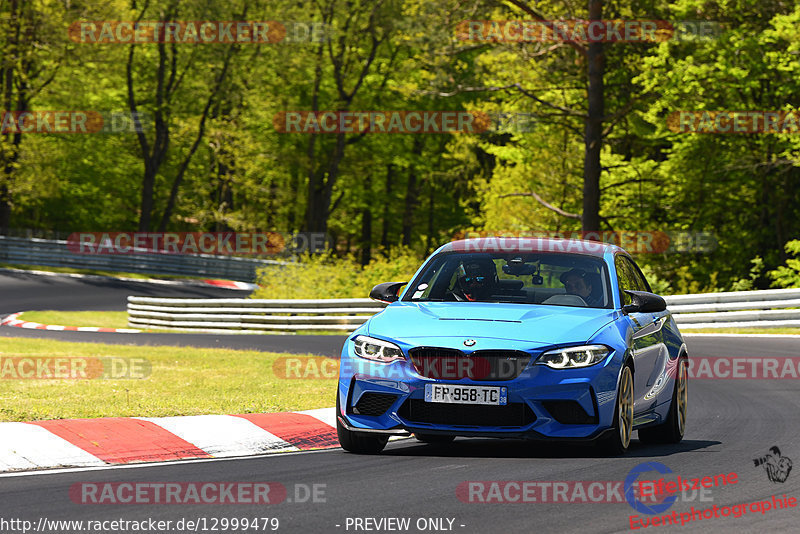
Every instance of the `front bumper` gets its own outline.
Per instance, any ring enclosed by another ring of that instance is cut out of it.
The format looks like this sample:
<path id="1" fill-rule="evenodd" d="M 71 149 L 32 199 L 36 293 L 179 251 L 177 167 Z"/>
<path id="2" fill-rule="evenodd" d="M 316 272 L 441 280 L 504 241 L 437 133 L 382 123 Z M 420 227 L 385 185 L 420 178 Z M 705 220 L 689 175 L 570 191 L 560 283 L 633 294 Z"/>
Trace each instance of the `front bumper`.
<path id="1" fill-rule="evenodd" d="M 340 402 L 339 421 L 347 430 L 401 435 L 408 433 L 442 434 L 475 437 L 498 437 L 540 440 L 581 441 L 597 439 L 612 426 L 616 399 L 616 390 L 622 357 L 615 350 L 602 362 L 590 367 L 581 369 L 558 370 L 532 363 L 541 352 L 537 352 L 518 377 L 508 380 L 435 379 L 422 376 L 409 359 L 388 364 L 374 363 L 355 356 L 352 350 L 352 341 L 347 341 L 343 349 L 338 390 Z M 508 404 L 504 406 L 432 403 L 425 401 L 425 385 L 432 383 L 463 385 L 497 386 L 506 388 Z"/>

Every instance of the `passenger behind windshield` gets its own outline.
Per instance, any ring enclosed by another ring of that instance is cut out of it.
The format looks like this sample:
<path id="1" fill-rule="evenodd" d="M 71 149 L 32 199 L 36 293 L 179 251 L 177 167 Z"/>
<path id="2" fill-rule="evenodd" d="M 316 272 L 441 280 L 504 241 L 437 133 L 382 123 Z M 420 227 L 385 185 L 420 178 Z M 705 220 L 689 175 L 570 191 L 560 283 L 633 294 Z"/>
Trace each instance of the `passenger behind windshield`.
<path id="1" fill-rule="evenodd" d="M 599 287 L 595 287 L 592 281 L 592 276 L 582 269 L 573 269 L 561 275 L 560 280 L 564 285 L 567 294 L 575 295 L 581 297 L 588 306 L 593 307 L 598 307 L 602 306 L 602 293 Z"/>

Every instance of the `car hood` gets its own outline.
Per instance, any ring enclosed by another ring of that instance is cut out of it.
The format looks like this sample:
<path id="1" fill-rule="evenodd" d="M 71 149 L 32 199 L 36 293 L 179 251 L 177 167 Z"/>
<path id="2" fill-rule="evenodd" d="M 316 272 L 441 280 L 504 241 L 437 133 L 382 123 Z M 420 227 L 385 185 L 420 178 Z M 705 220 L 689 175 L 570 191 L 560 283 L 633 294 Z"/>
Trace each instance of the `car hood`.
<path id="1" fill-rule="evenodd" d="M 608 309 L 584 308 L 550 305 L 538 305 L 462 302 L 437 302 L 425 303 L 397 302 L 388 306 L 381 312 L 370 319 L 367 325 L 368 334 L 414 345 L 431 343 L 419 338 L 458 338 L 460 343 L 465 338 L 488 338 L 529 342 L 537 346 L 587 342 L 594 333 L 613 320 L 616 311 Z"/>

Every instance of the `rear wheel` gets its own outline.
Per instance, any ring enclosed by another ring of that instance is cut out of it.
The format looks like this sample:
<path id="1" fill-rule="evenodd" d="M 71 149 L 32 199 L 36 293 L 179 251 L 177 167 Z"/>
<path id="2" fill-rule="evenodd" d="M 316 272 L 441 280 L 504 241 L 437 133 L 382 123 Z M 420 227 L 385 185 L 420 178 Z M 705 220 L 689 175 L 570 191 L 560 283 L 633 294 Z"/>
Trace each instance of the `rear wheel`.
<path id="1" fill-rule="evenodd" d="M 619 455 L 625 453 L 629 446 L 631 438 L 633 421 L 633 373 L 630 365 L 627 362 L 622 369 L 619 382 L 614 416 L 613 433 L 605 439 L 602 445 L 603 449 L 609 454 L 614 455 Z"/>
<path id="2" fill-rule="evenodd" d="M 669 412 L 665 421 L 658 425 L 640 429 L 638 433 L 640 442 L 648 444 L 672 444 L 679 443 L 684 436 L 688 401 L 688 373 L 687 369 L 688 363 L 684 357 L 678 363 L 678 369 Z"/>
<path id="3" fill-rule="evenodd" d="M 421 434 L 415 433 L 414 435 L 417 440 L 424 443 L 435 444 L 444 444 L 452 442 L 455 438 L 455 436 L 445 435 Z"/>
<path id="4" fill-rule="evenodd" d="M 339 419 L 340 411 L 340 405 L 338 393 L 337 392 L 336 413 L 337 436 L 340 444 L 343 449 L 349 452 L 359 454 L 378 454 L 383 450 L 388 441 L 388 436 L 384 435 L 362 432 L 351 431 L 345 428 L 341 423 Z"/>

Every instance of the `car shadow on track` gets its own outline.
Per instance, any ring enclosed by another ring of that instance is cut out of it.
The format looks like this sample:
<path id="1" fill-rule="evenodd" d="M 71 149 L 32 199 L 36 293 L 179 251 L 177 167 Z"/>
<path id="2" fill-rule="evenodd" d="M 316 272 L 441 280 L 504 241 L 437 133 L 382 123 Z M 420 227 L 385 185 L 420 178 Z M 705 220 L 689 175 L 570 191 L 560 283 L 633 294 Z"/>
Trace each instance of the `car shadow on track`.
<path id="1" fill-rule="evenodd" d="M 478 458 L 606 458 L 610 457 L 593 445 L 563 444 L 519 440 L 470 438 L 460 438 L 449 444 L 428 444 L 417 442 L 414 438 L 396 443 L 407 445 L 402 447 L 396 446 L 385 449 L 381 454 L 385 456 L 465 457 Z M 646 445 L 633 439 L 627 452 L 623 457 L 629 458 L 669 456 L 675 454 L 702 449 L 722 444 L 718 441 L 704 440 L 684 440 L 680 443 L 673 445 Z"/>

